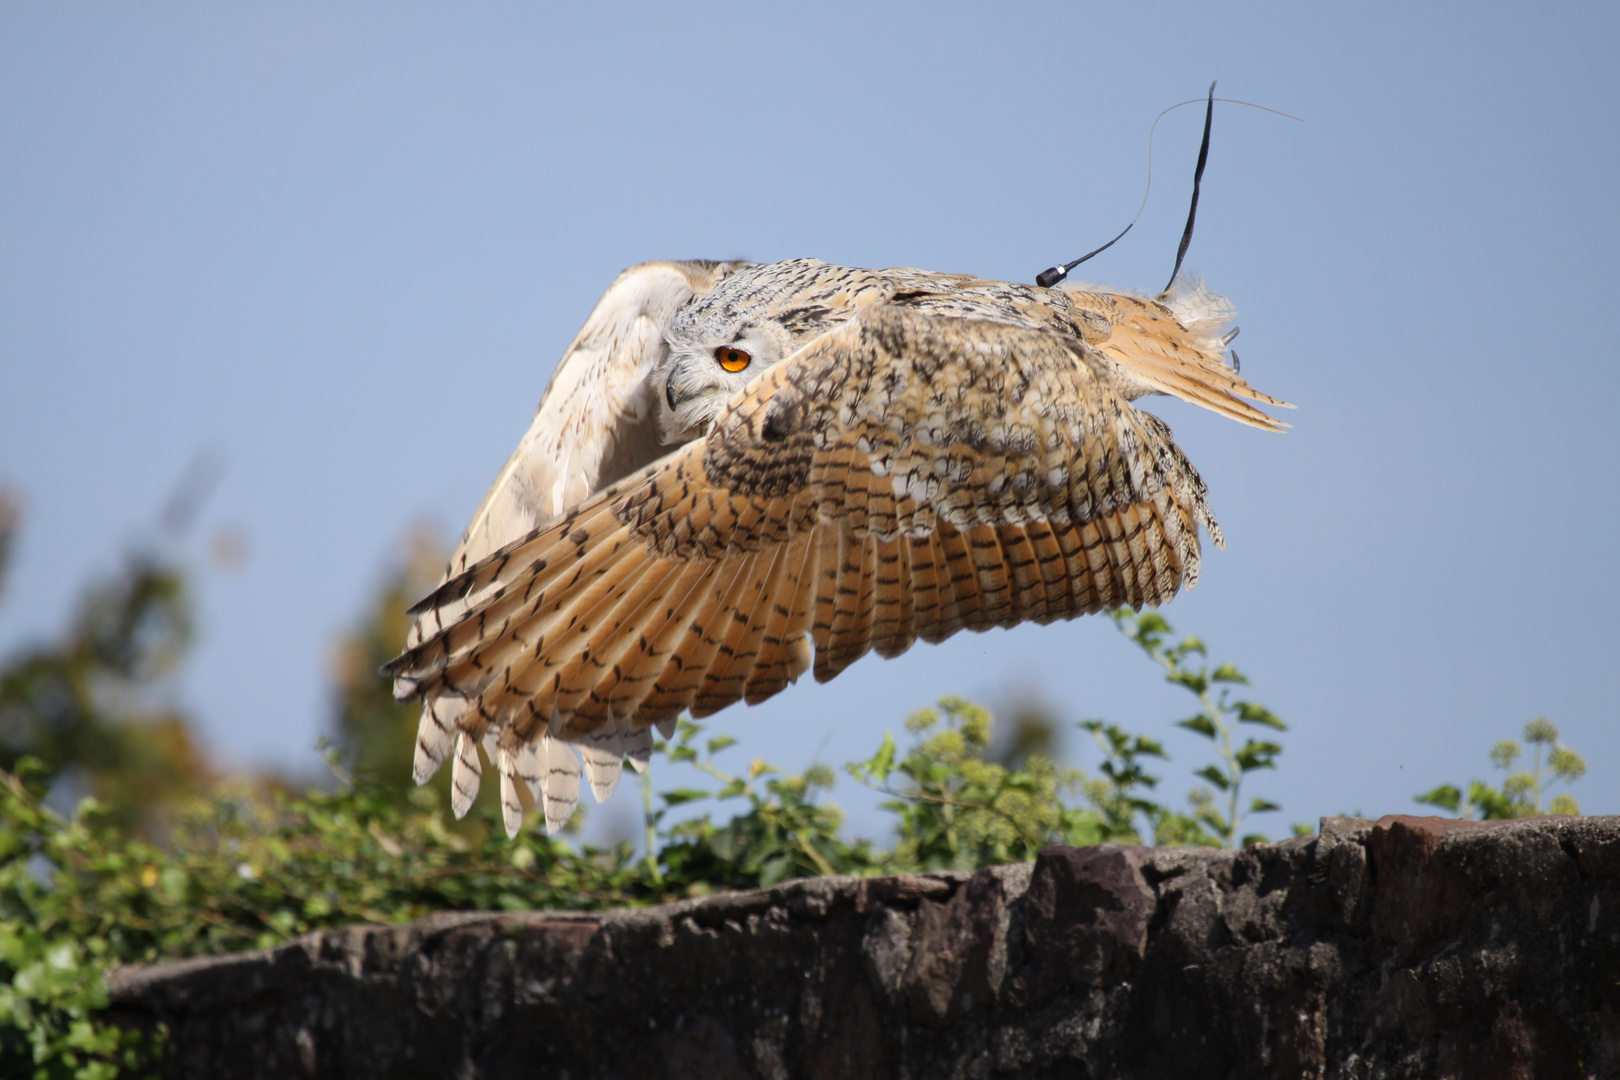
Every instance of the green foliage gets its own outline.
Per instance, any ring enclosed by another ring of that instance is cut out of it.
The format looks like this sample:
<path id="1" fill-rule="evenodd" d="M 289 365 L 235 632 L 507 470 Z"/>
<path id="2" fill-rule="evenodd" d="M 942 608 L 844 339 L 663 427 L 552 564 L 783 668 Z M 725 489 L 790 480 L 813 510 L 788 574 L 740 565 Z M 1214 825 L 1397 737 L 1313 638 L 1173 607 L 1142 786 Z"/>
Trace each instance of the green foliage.
<path id="1" fill-rule="evenodd" d="M 40 767 L 29 760 L 22 764 L 33 785 L 11 774 L 0 774 L 0 911 L 0 1037 L 0 1076 L 79 1077 L 89 1080 L 142 1073 L 156 1044 L 137 1033 L 100 1023 L 93 1014 L 108 1003 L 103 971 L 120 959 L 106 935 L 85 934 L 84 920 L 49 918 L 66 899 L 46 877 L 52 864 L 36 862 L 48 851 L 61 853 L 84 842 L 84 837 L 41 805 Z"/>
<path id="2" fill-rule="evenodd" d="M 0 769 L 13 770 L 24 756 L 40 762 L 47 775 L 95 795 L 122 824 L 158 832 L 174 802 L 204 787 L 210 778 L 183 716 L 164 703 L 166 680 L 173 675 L 192 641 L 192 611 L 185 577 L 177 565 L 147 550 L 129 554 L 117 574 L 86 589 L 65 635 L 59 640 L 29 647 L 0 663 Z"/>
<path id="3" fill-rule="evenodd" d="M 698 744 L 704 728 L 689 720 L 681 720 L 672 743 L 657 745 L 674 762 L 686 762 L 721 784 L 717 790 L 679 788 L 658 795 L 659 808 L 653 809 L 649 783 L 642 781 L 647 811 L 647 851 L 657 851 L 656 860 L 644 860 L 653 882 L 668 894 L 702 895 L 715 890 L 770 886 L 785 879 L 830 874 L 870 874 L 888 869 L 889 862 L 864 841 L 849 844 L 838 835 L 844 819 L 839 807 L 816 803 L 817 793 L 832 788 L 836 777 L 825 765 L 815 765 L 799 775 L 783 775 L 775 768 L 756 758 L 742 776 L 717 768 L 712 758 L 735 742 L 726 735 L 708 739 L 700 752 Z M 665 826 L 674 807 L 712 797 L 721 802 L 741 800 L 744 805 L 725 825 L 716 825 L 707 814 Z"/>
<path id="4" fill-rule="evenodd" d="M 363 615 L 338 643 L 332 658 L 334 741 L 348 770 L 371 779 L 403 801 L 412 786 L 412 767 L 420 705 L 395 701 L 390 680 L 380 674 L 380 668 L 399 651 L 412 620 L 407 614 L 408 607 L 435 586 L 446 563 L 446 553 L 434 532 L 420 528 L 407 539 L 403 559 L 388 572 Z M 435 786 L 448 795 L 447 769 Z"/>
<path id="5" fill-rule="evenodd" d="M 875 756 L 849 768 L 855 777 L 897 798 L 882 805 L 898 816 L 899 843 L 890 860 L 897 869 L 962 869 L 1031 859 L 1040 848 L 1050 843 L 1095 844 L 1104 838 L 1101 818 L 1094 810 L 1064 806 L 1062 794 L 1080 788 L 1083 778 L 1077 770 L 1061 770 L 1043 755 L 1032 754 L 1016 769 L 986 759 L 992 722 L 988 710 L 956 698 L 941 699 L 938 710 L 924 709 L 907 718 L 907 730 L 921 738 L 898 763 L 893 739 L 888 734 Z M 889 785 L 891 775 L 905 778 L 899 789 Z"/>
<path id="6" fill-rule="evenodd" d="M 772 884 L 793 877 L 971 868 L 1033 857 L 1042 845 L 1135 839 L 1131 815 L 1160 819 L 1169 813 L 1139 794 L 1150 782 L 1134 763 L 1140 756 L 1163 756 L 1151 740 L 1100 727 L 1113 746 L 1101 788 L 1035 754 L 1016 769 L 987 759 L 992 720 L 985 708 L 948 698 L 908 721 L 915 741 L 902 755 L 887 735 L 877 753 L 849 771 L 892 794 L 900 841 L 891 851 L 841 837 L 840 809 L 817 799 L 835 780 L 825 765 L 789 776 L 757 759 L 738 775 L 715 763 L 733 741 L 685 720 L 655 754 L 698 770 L 716 787 L 676 787 L 655 796 L 644 782 L 647 842 L 640 854 L 626 841 L 604 851 L 545 836 L 534 819 L 515 841 L 507 840 L 492 807 L 477 810 L 470 830 L 452 826 L 440 797 L 429 789 L 399 794 L 370 776 L 349 777 L 334 751 L 328 759 L 343 784 L 335 791 L 298 794 L 250 783 L 223 784 L 184 805 L 161 845 L 139 838 L 91 799 L 70 819 L 45 807 L 48 770 L 28 760 L 0 780 L 0 974 L 11 986 L 0 1000 L 0 1074 L 91 1077 L 140 1072 L 156 1042 L 100 1023 L 94 1013 L 106 1003 L 102 974 L 116 964 L 273 946 L 310 931 L 360 922 L 399 923 L 444 910 L 602 909 Z M 682 817 L 701 801 L 736 812 L 720 824 L 708 812 Z M 1086 792 L 1090 806 L 1068 806 L 1064 796 Z"/>
<path id="7" fill-rule="evenodd" d="M 1166 671 L 1165 680 L 1184 689 L 1198 700 L 1199 711 L 1177 725 L 1212 741 L 1220 760 L 1196 772 L 1214 788 L 1197 787 L 1189 793 L 1190 815 L 1164 811 L 1152 815 L 1155 843 L 1180 845 L 1211 844 L 1236 848 L 1266 841 L 1264 834 L 1242 832 L 1242 823 L 1247 815 L 1279 810 L 1278 805 L 1257 797 L 1243 805 L 1240 792 L 1245 778 L 1254 771 L 1274 768 L 1282 745 L 1269 739 L 1246 738 L 1241 746 L 1233 745 L 1241 724 L 1251 724 L 1282 733 L 1288 725 L 1262 705 L 1248 700 L 1231 700 L 1231 686 L 1248 686 L 1248 679 L 1230 662 L 1211 669 L 1205 663 L 1206 646 L 1197 637 L 1186 637 L 1171 645 L 1169 639 L 1174 630 L 1157 612 L 1132 613 L 1121 608 L 1111 613 L 1120 630 Z M 1150 751 L 1138 749 L 1137 756 L 1151 756 Z"/>
<path id="8" fill-rule="evenodd" d="M 1561 783 L 1566 786 L 1584 775 L 1587 766 L 1581 756 L 1559 742 L 1557 729 L 1548 719 L 1539 717 L 1527 723 L 1522 736 L 1532 749 L 1532 767 L 1527 770 L 1514 770 L 1525 752 L 1520 744 L 1512 740 L 1500 740 L 1489 753 L 1492 765 L 1508 774 L 1498 789 L 1481 780 L 1471 780 L 1466 791 L 1454 785 L 1446 784 L 1413 798 L 1415 802 L 1444 809 L 1460 817 L 1490 820 L 1537 816 L 1541 814 L 1576 815 L 1580 813 L 1578 802 L 1566 792 L 1554 794 L 1543 809 L 1542 802 L 1554 786 Z"/>

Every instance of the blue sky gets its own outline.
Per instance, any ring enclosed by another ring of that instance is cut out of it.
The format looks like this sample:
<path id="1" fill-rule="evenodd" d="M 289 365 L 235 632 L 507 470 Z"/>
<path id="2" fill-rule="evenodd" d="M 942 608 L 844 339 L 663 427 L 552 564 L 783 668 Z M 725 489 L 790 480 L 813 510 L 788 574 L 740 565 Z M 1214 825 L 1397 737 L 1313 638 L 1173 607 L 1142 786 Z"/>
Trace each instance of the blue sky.
<path id="1" fill-rule="evenodd" d="M 176 479 L 202 450 L 226 463 L 192 546 L 225 528 L 246 536 L 247 560 L 233 571 L 203 566 L 201 645 L 178 690 L 214 751 L 233 761 L 309 768 L 328 713 L 328 655 L 418 521 L 457 533 L 526 424 L 557 357 L 615 272 L 648 257 L 811 257 L 860 266 L 908 265 L 1018 280 L 1103 242 L 1136 212 L 1153 115 L 1207 87 L 1303 116 L 1305 124 L 1219 105 L 1198 230 L 1186 263 L 1238 305 L 1245 376 L 1298 406 L 1290 433 L 1271 437 L 1170 400 L 1155 404 L 1208 482 L 1229 550 L 1207 553 L 1202 582 L 1164 613 L 1252 676 L 1255 695 L 1292 723 L 1280 771 L 1254 787 L 1286 808 L 1258 828 L 1344 811 L 1407 812 L 1414 791 L 1489 773 L 1488 746 L 1545 713 L 1592 770 L 1573 790 L 1588 812 L 1620 812 L 1616 531 L 1620 437 L 1614 292 L 1620 17 L 1611 5 L 707 5 L 153 4 L 0 6 L 0 481 L 22 493 L 27 519 L 0 616 L 0 652 L 59 629 L 78 585 L 149 528 Z M 1167 741 L 1166 792 L 1184 792 L 1204 747 L 1171 723 L 1190 711 L 1104 619 L 954 638 L 715 719 L 745 742 L 729 754 L 797 766 L 862 757 L 912 709 L 951 691 L 993 702 L 1038 696 L 1067 718 L 1106 717 Z M 1151 291 L 1164 282 L 1179 234 L 1201 116 L 1188 107 L 1159 125 L 1154 195 L 1132 235 L 1084 268 L 1090 279 Z M 881 828 L 863 792 L 840 791 L 861 829 Z M 1070 760 L 1096 761 L 1078 736 Z"/>

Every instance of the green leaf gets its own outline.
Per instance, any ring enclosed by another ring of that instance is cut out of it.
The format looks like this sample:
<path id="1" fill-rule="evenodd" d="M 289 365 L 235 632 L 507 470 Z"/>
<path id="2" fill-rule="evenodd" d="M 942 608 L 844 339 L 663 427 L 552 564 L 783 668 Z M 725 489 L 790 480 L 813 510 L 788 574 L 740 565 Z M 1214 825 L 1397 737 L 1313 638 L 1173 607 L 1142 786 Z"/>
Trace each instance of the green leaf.
<path id="1" fill-rule="evenodd" d="M 1481 816 L 1487 820 L 1504 820 L 1516 817 L 1514 801 L 1504 792 L 1493 788 L 1480 781 L 1472 781 L 1469 786 L 1468 801 L 1471 806 L 1481 811 Z"/>
<path id="2" fill-rule="evenodd" d="M 1217 667 L 1210 677 L 1211 682 L 1237 683 L 1248 686 L 1249 680 L 1234 666 L 1228 662 Z"/>
<path id="3" fill-rule="evenodd" d="M 184 871 L 176 867 L 171 866 L 163 870 L 160 875 L 160 883 L 165 896 L 172 902 L 180 902 L 184 900 L 187 894 L 189 883 L 188 877 Z"/>
<path id="4" fill-rule="evenodd" d="M 1130 752 L 1135 755 L 1156 757 L 1162 759 L 1167 759 L 1162 743 L 1154 739 L 1144 736 L 1138 736 Z"/>
<path id="5" fill-rule="evenodd" d="M 1105 824 L 1100 816 L 1092 811 L 1081 809 L 1064 811 L 1061 828 L 1062 842 L 1073 847 L 1092 846 L 1105 842 Z"/>
<path id="6" fill-rule="evenodd" d="M 1234 759 L 1243 772 L 1275 767 L 1275 758 L 1283 749 L 1278 743 L 1250 740 L 1234 754 Z"/>
<path id="7" fill-rule="evenodd" d="M 1412 797 L 1416 803 L 1436 806 L 1457 814 L 1461 805 L 1462 794 L 1457 787 L 1447 784 L 1438 787 L 1426 793 Z"/>
<path id="8" fill-rule="evenodd" d="M 1163 633 L 1173 632 L 1171 626 L 1157 611 L 1142 612 L 1136 619 L 1137 628 L 1140 632 Z"/>
<path id="9" fill-rule="evenodd" d="M 707 741 L 707 748 L 708 752 L 711 756 L 737 743 L 737 739 L 727 735 L 719 735 Z"/>
<path id="10" fill-rule="evenodd" d="M 1196 775 L 1206 780 L 1222 791 L 1228 790 L 1230 786 L 1230 781 L 1225 773 L 1215 766 L 1211 765 L 1195 772 Z"/>
<path id="11" fill-rule="evenodd" d="M 1208 688 L 1208 679 L 1203 671 L 1176 670 L 1166 676 L 1166 682 L 1183 686 L 1197 694 L 1203 694 Z"/>
<path id="12" fill-rule="evenodd" d="M 1253 702 L 1241 701 L 1234 704 L 1240 722 L 1255 723 L 1269 727 L 1279 731 L 1285 731 L 1289 729 L 1282 720 L 1263 706 Z"/>
<path id="13" fill-rule="evenodd" d="M 705 790 L 681 788 L 669 791 L 661 792 L 659 797 L 669 806 L 674 806 L 709 797 L 711 793 Z"/>
<path id="14" fill-rule="evenodd" d="M 893 769 L 893 764 L 896 753 L 896 748 L 892 733 L 886 731 L 883 741 L 875 755 L 866 762 L 857 765 L 858 775 L 869 776 L 880 784 L 884 783 Z"/>
<path id="15" fill-rule="evenodd" d="M 1282 809 L 1279 805 L 1257 797 L 1251 801 L 1247 812 L 1251 814 L 1258 813 L 1276 811 Z"/>
<path id="16" fill-rule="evenodd" d="M 1211 739 L 1216 738 L 1217 732 L 1216 727 L 1211 717 L 1206 714 L 1201 713 L 1178 723 L 1177 726 L 1197 733 Z"/>

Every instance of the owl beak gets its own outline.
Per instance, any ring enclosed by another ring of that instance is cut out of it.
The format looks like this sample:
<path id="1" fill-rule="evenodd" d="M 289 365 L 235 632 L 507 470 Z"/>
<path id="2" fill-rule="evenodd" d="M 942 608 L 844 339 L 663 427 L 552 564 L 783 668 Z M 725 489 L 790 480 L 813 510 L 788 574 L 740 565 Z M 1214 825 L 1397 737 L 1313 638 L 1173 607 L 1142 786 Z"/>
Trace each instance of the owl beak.
<path id="1" fill-rule="evenodd" d="M 694 395 L 685 392 L 684 386 L 678 382 L 679 368 L 671 371 L 666 383 L 665 395 L 669 408 L 673 411 L 683 402 L 690 399 Z"/>

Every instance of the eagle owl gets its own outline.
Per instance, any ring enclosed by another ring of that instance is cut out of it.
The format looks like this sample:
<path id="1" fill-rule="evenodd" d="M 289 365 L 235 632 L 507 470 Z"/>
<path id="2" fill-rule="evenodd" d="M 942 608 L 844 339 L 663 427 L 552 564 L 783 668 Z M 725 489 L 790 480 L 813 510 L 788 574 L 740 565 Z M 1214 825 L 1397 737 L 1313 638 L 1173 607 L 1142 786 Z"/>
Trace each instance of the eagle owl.
<path id="1" fill-rule="evenodd" d="M 578 804 L 581 771 L 600 801 L 614 790 L 624 761 L 645 768 L 655 727 L 667 733 L 682 710 L 701 717 L 739 700 L 757 704 L 808 672 L 825 681 L 871 650 L 887 657 L 961 631 L 1064 619 L 1118 605 L 1155 606 L 1198 580 L 1200 525 L 1222 546 L 1203 483 L 1161 419 L 1130 404 L 1142 395 L 1169 394 L 1265 431 L 1283 427 L 1252 403 L 1286 404 L 1252 389 L 1226 358 L 1227 301 L 1182 278 L 1156 299 L 1081 286 L 1047 288 L 909 269 L 864 270 L 799 259 L 770 264 L 702 261 L 641 263 L 609 287 L 558 365 L 529 429 L 473 517 L 438 589 L 417 605 L 405 651 L 387 666 L 400 700 L 422 700 L 414 777 L 423 783 L 452 758 L 454 812 L 464 815 L 478 789 L 483 751 L 499 773 L 505 827 L 514 835 L 523 820 L 518 784 L 527 785 L 555 831 Z"/>

